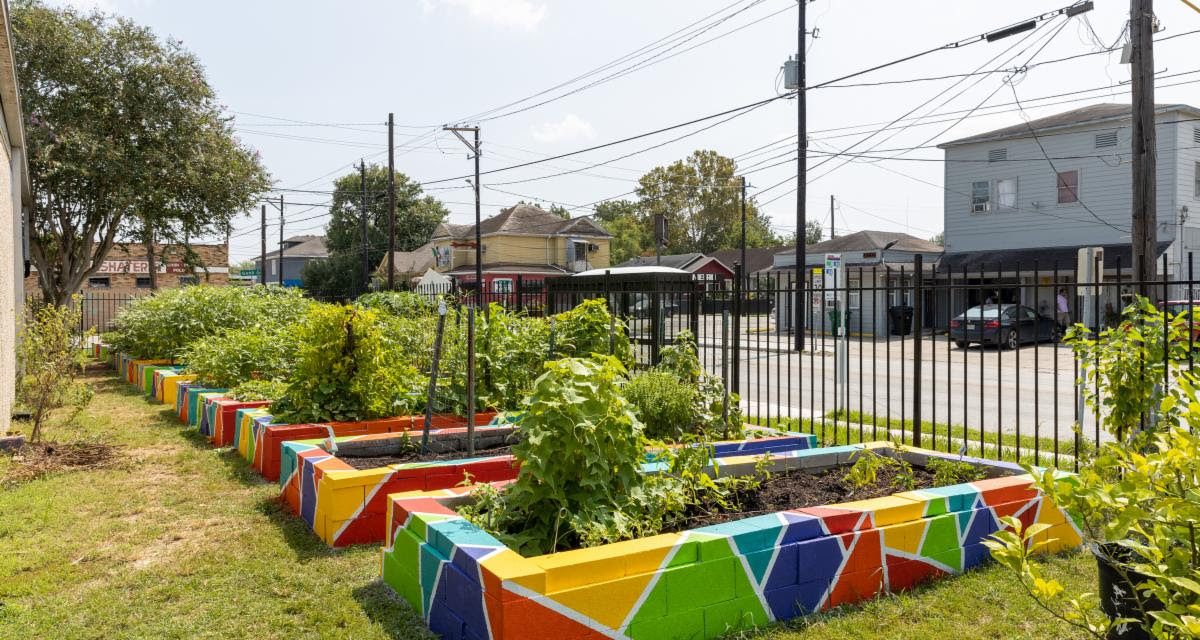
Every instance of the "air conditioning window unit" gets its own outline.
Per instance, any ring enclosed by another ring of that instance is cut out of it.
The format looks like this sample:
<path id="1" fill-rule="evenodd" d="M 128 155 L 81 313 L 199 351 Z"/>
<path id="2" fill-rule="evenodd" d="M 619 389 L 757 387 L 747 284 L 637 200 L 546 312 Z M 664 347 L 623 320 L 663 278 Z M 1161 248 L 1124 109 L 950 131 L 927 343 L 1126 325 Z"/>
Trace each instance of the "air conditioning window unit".
<path id="1" fill-rule="evenodd" d="M 595 252 L 599 250 L 599 246 L 596 244 L 589 244 L 588 247 L 588 251 L 591 252 Z"/>
<path id="2" fill-rule="evenodd" d="M 988 213 L 989 208 L 987 203 L 977 203 L 972 205 L 972 213 Z"/>

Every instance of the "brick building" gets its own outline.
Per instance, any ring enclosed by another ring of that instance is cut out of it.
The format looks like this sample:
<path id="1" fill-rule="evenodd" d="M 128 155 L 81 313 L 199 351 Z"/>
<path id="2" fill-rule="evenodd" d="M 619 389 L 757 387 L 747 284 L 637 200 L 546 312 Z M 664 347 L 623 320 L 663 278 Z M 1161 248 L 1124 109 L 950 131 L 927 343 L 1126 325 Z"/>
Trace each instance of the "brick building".
<path id="1" fill-rule="evenodd" d="M 191 249 L 198 257 L 201 266 L 192 269 L 183 263 L 184 249 L 179 245 L 156 245 L 155 252 L 159 289 L 199 283 L 225 285 L 229 283 L 228 244 L 191 244 Z M 100 270 L 89 277 L 82 288 L 83 293 L 112 291 L 117 293 L 140 294 L 150 292 L 149 266 L 146 258 L 145 245 L 138 243 L 116 243 L 108 254 Z M 40 289 L 37 279 L 38 275 L 35 267 L 25 282 L 26 291 L 30 294 L 36 294 Z"/>

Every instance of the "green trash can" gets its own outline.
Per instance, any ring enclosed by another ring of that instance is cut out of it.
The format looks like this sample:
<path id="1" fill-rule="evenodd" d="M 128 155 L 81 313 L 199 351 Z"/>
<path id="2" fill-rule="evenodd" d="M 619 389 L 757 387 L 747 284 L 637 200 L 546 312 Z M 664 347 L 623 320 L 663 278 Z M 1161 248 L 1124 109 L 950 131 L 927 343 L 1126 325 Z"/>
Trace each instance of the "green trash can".
<path id="1" fill-rule="evenodd" d="M 827 312 L 828 320 L 830 329 L 840 326 L 839 320 L 840 318 L 840 309 L 834 309 Z M 850 328 L 853 317 L 853 312 L 850 310 L 846 310 L 846 320 L 845 324 L 846 332 L 849 333 Z"/>

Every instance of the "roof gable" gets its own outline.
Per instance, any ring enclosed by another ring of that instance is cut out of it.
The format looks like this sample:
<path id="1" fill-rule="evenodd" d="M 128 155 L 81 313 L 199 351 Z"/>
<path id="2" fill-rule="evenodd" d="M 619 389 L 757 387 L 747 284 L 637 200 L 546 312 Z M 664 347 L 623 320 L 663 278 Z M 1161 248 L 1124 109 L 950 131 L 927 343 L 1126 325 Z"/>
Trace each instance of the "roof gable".
<path id="1" fill-rule="evenodd" d="M 1100 122 L 1127 120 L 1131 120 L 1131 105 L 1114 103 L 1100 103 L 1032 120 L 1026 123 L 1022 123 L 939 144 L 939 148 L 944 148 L 974 143 L 1031 137 L 1031 131 L 1038 133 Z M 1200 109 L 1186 104 L 1158 104 L 1155 108 L 1156 115 L 1176 111 L 1188 113 L 1200 118 Z"/>

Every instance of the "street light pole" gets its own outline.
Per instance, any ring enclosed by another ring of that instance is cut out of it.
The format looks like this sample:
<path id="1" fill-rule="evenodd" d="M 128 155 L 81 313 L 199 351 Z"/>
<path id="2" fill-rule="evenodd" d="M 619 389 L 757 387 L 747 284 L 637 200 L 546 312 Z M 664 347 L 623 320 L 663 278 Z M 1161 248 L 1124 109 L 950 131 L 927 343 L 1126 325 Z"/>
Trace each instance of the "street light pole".
<path id="1" fill-rule="evenodd" d="M 807 167 L 806 150 L 807 146 L 806 65 L 806 6 L 810 0 L 799 0 L 797 42 L 797 127 L 798 131 L 797 150 L 796 232 L 795 245 L 796 260 L 795 269 L 796 288 L 792 311 L 794 331 L 794 347 L 796 351 L 802 351 L 805 339 L 804 315 L 801 309 L 801 301 L 803 297 L 806 266 L 806 197 Z"/>

